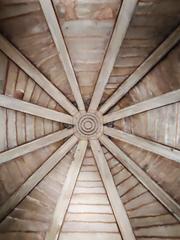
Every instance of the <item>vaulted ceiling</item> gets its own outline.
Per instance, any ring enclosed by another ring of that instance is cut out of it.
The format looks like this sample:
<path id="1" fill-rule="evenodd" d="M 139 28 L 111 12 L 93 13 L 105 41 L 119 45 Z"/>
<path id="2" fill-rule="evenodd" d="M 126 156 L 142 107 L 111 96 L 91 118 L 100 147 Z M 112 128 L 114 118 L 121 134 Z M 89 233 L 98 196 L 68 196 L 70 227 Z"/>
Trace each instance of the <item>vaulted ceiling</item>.
<path id="1" fill-rule="evenodd" d="M 0 0 L 0 125 L 0 240 L 53 240 L 57 239 L 62 240 L 111 240 L 129 240 L 133 239 L 144 240 L 167 240 L 180 239 L 180 194 L 179 190 L 180 168 L 180 51 L 180 4 L 179 0 L 17 0 Z"/>

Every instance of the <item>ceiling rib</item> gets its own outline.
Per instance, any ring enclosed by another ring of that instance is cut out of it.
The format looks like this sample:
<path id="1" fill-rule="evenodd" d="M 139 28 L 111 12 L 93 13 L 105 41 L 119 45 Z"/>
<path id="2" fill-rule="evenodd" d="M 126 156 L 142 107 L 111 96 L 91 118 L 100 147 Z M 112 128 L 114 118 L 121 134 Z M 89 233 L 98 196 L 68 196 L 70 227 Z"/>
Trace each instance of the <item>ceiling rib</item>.
<path id="1" fill-rule="evenodd" d="M 100 137 L 100 139 L 101 143 L 116 157 L 119 162 L 127 168 L 144 186 L 162 203 L 179 221 L 180 219 L 180 207 L 178 203 L 169 195 L 151 178 L 131 159 L 117 146 L 107 137 L 104 135 Z"/>
<path id="2" fill-rule="evenodd" d="M 144 62 L 128 77 L 112 95 L 112 96 L 108 98 L 104 104 L 101 107 L 99 111 L 103 114 L 106 112 L 128 93 L 129 90 L 133 87 L 148 73 L 162 58 L 177 44 L 180 39 L 180 26 L 178 26 L 169 36 Z"/>
<path id="3" fill-rule="evenodd" d="M 1 153 L 0 154 L 0 164 L 10 161 L 16 158 L 21 156 L 39 149 L 47 146 L 54 143 L 59 141 L 63 139 L 72 135 L 73 133 L 73 129 L 64 129 L 59 131 L 48 135 L 32 141 L 16 147 Z"/>
<path id="4" fill-rule="evenodd" d="M 73 119 L 72 116 L 53 110 L 47 108 L 34 104 L 20 100 L 8 96 L 2 95 L 0 93 L 0 106 L 2 107 L 29 114 L 39 117 L 55 121 L 63 123 L 71 124 L 73 123 Z"/>
<path id="5" fill-rule="evenodd" d="M 4 219 L 17 205 L 21 202 L 34 187 L 49 173 L 72 148 L 77 142 L 78 140 L 74 135 L 69 139 L 54 153 L 50 156 L 48 160 L 43 163 L 28 179 L 25 183 L 23 183 L 17 191 L 3 204 L 0 209 L 0 221 Z"/>
<path id="6" fill-rule="evenodd" d="M 129 26 L 129 24 L 132 18 L 138 0 L 134 0 L 128 1 L 129 0 L 124 0 L 120 9 L 116 24 L 109 44 L 100 72 L 91 101 L 88 112 L 89 111 L 90 112 L 96 111 L 98 107 L 104 92 L 105 87 L 109 79 L 109 77 L 113 68 L 115 61 L 124 38 Z"/>
<path id="7" fill-rule="evenodd" d="M 147 111 L 161 107 L 178 102 L 180 101 L 180 89 L 174 91 L 172 91 L 153 98 L 138 103 L 127 107 L 123 109 L 104 115 L 103 120 L 104 124 L 110 122 L 122 119 L 123 118 L 124 118 Z"/>
<path id="8" fill-rule="evenodd" d="M 0 50 L 1 50 L 14 62 L 28 75 L 45 91 L 61 106 L 68 112 L 72 115 L 75 115 L 77 112 L 77 110 L 73 104 L 64 96 L 62 92 L 58 89 L 40 72 L 28 59 L 23 56 L 21 52 L 17 49 L 6 39 L 0 34 Z"/>
<path id="9" fill-rule="evenodd" d="M 76 182 L 82 163 L 86 152 L 88 141 L 86 140 L 80 140 L 78 144 L 74 155 L 74 159 L 71 164 L 70 168 L 66 177 L 66 179 L 62 189 L 62 191 L 57 202 L 55 210 L 53 215 L 51 224 L 49 229 L 46 235 L 45 240 L 57 240 L 63 223 L 66 212 L 70 202 L 71 198 Z"/>
<path id="10" fill-rule="evenodd" d="M 108 196 L 115 216 L 121 233 L 124 240 L 135 240 L 135 237 L 130 223 L 125 209 L 117 191 L 114 181 L 105 157 L 101 146 L 98 140 L 90 140 L 90 143 L 94 157 L 96 161 L 100 174 L 104 185 Z"/>
<path id="11" fill-rule="evenodd" d="M 62 32 L 55 13 L 51 0 L 39 0 L 40 3 L 46 19 L 48 25 L 51 33 L 58 52 L 58 55 L 62 63 L 66 73 L 70 86 L 77 104 L 80 111 L 85 111 L 85 107 L 80 90 L 71 61 L 63 36 Z"/>
<path id="12" fill-rule="evenodd" d="M 150 140 L 134 135 L 124 132 L 120 130 L 107 127 L 104 127 L 104 134 L 114 138 L 121 141 L 131 144 L 135 146 L 162 156 L 164 157 L 180 163 L 180 151 L 175 149 L 171 147 L 166 146 Z"/>

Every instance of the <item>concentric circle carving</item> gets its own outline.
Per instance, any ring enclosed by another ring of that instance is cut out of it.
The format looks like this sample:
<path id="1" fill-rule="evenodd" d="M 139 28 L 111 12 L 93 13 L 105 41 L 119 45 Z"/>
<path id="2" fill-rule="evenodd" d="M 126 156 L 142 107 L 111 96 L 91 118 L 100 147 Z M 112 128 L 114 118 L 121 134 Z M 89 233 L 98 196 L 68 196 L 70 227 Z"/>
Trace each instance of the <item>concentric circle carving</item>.
<path id="1" fill-rule="evenodd" d="M 75 132 L 76 136 L 77 136 L 82 139 L 82 138 L 86 139 L 87 138 L 97 138 L 101 135 L 103 126 L 102 125 L 101 116 L 97 113 L 87 113 L 81 112 L 76 115 L 74 119 L 75 128 Z"/>

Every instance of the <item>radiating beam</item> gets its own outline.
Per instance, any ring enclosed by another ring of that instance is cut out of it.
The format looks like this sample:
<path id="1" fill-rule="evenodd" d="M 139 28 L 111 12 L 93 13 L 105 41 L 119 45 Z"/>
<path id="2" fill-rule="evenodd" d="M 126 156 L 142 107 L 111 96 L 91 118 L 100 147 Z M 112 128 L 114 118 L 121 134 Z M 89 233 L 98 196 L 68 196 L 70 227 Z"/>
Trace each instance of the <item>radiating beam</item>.
<path id="1" fill-rule="evenodd" d="M 106 123 L 114 121 L 131 116 L 137 114 L 154 109 L 161 107 L 178 102 L 180 101 L 180 89 L 178 90 L 172 91 L 161 95 L 144 101 L 130 106 L 120 110 L 104 115 L 103 122 Z"/>
<path id="2" fill-rule="evenodd" d="M 130 144 L 143 149 L 147 151 L 149 151 L 164 157 L 180 163 L 180 151 L 162 144 L 146 139 L 142 137 L 136 136 L 122 131 L 117 129 L 111 128 L 105 126 L 104 129 L 104 134 L 114 138 L 116 139 Z"/>
<path id="3" fill-rule="evenodd" d="M 69 56 L 65 42 L 59 25 L 58 22 L 53 5 L 51 0 L 39 0 L 40 3 L 46 19 L 48 25 L 51 33 L 58 52 L 59 57 L 62 63 L 68 79 L 70 86 L 79 109 L 80 110 L 85 112 L 85 108 L 83 100 L 81 95 L 79 86 L 73 69 L 70 57 Z"/>
<path id="4" fill-rule="evenodd" d="M 64 96 L 62 92 L 53 85 L 36 67 L 16 48 L 6 39 L 0 34 L 0 49 L 3 52 L 14 62 L 28 75 L 45 91 L 61 106 L 72 115 L 75 115 L 77 112 L 77 110 L 73 104 Z"/>
<path id="5" fill-rule="evenodd" d="M 122 43 L 128 28 L 134 12 L 138 0 L 134 0 L 128 1 L 129 0 L 124 0 L 121 7 L 117 20 L 111 39 L 104 59 L 103 63 L 95 88 L 91 102 L 88 111 L 91 112 L 96 111 L 103 95 L 105 87 L 107 83 L 114 65 L 117 56 L 121 45 Z"/>
<path id="6" fill-rule="evenodd" d="M 168 210 L 179 220 L 180 220 L 180 207 L 178 203 L 169 195 L 151 178 L 131 159 L 121 150 L 107 137 L 104 135 L 100 137 L 100 139 L 101 143 L 114 155 L 119 162 L 123 165 L 151 192 Z"/>
<path id="7" fill-rule="evenodd" d="M 47 108 L 34 104 L 30 103 L 7 96 L 3 95 L 0 94 L 0 106 L 6 108 L 26 113 L 39 117 L 55 121 L 63 123 L 71 124 L 73 123 L 73 119 L 70 115 L 53 110 Z"/>
<path id="8" fill-rule="evenodd" d="M 47 146 L 54 143 L 59 141 L 73 134 L 73 129 L 65 129 L 48 135 L 32 141 L 3 152 L 0 153 L 0 164 L 10 161 L 16 158 L 21 156 L 39 149 Z"/>
<path id="9" fill-rule="evenodd" d="M 65 215 L 70 202 L 79 172 L 84 158 L 87 147 L 87 140 L 81 140 L 78 145 L 75 152 L 74 159 L 71 164 L 70 168 L 66 177 L 66 179 L 61 192 L 58 200 L 56 206 L 50 227 L 46 235 L 45 240 L 57 240 L 58 238 L 59 233 L 62 226 Z"/>
<path id="10" fill-rule="evenodd" d="M 54 153 L 50 156 L 48 160 L 41 165 L 38 169 L 21 185 L 19 189 L 16 190 L 13 194 L 0 208 L 0 221 L 8 215 L 28 194 L 45 176 L 49 173 L 72 148 L 77 142 L 78 140 L 74 135 L 69 139 Z"/>
<path id="11" fill-rule="evenodd" d="M 130 75 L 120 86 L 105 103 L 101 106 L 100 111 L 103 115 L 106 112 L 128 93 L 130 89 L 136 85 L 156 64 L 177 44 L 180 39 L 180 27 L 179 25 L 171 35 L 162 43 L 135 71 L 135 72 Z"/>
<path id="12" fill-rule="evenodd" d="M 115 216 L 121 233 L 123 238 L 123 240 L 135 240 L 135 237 L 125 209 L 117 191 L 117 189 L 115 185 L 105 157 L 101 146 L 98 140 L 90 140 L 90 143 L 92 150 L 94 156 L 101 176 L 104 185 L 110 202 Z"/>

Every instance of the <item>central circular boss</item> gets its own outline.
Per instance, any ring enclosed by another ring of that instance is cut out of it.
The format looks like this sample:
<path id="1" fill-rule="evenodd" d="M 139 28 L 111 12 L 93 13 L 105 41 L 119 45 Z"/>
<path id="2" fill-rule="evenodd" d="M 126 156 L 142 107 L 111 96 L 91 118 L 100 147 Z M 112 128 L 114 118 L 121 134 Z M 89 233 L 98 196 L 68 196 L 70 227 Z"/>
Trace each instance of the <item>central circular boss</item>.
<path id="1" fill-rule="evenodd" d="M 80 112 L 74 117 L 75 131 L 75 135 L 80 138 L 83 139 L 92 138 L 97 138 L 101 135 L 103 126 L 102 125 L 102 121 L 101 116 L 97 113 L 88 113 Z"/>

